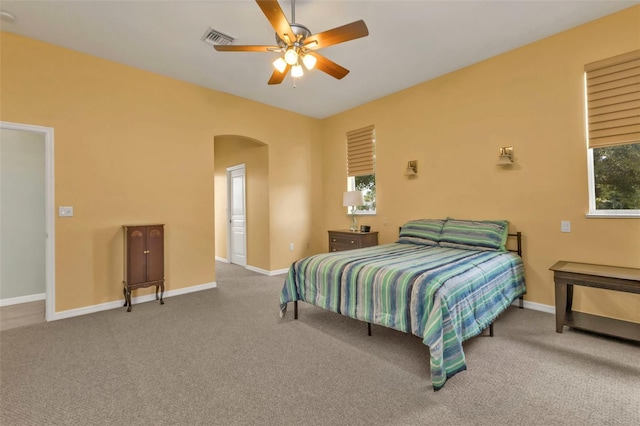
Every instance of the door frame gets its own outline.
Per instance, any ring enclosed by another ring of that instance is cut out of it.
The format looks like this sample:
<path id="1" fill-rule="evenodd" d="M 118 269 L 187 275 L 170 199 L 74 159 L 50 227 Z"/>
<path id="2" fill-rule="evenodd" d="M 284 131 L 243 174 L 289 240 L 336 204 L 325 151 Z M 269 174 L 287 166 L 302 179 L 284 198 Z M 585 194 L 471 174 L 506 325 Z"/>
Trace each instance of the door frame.
<path id="1" fill-rule="evenodd" d="M 227 253 L 228 263 L 232 264 L 231 238 L 232 240 L 231 208 L 230 210 L 232 196 L 231 173 L 234 171 L 242 169 L 244 171 L 243 186 L 244 208 L 245 217 L 244 224 L 244 237 L 245 259 L 245 263 L 244 267 L 246 267 L 248 254 L 247 239 L 247 214 L 246 191 L 246 167 L 245 162 L 237 165 L 226 168 L 227 211 Z"/>
<path id="2" fill-rule="evenodd" d="M 48 127 L 3 121 L 0 121 L 0 128 L 5 129 L 31 132 L 44 135 L 45 145 L 45 231 L 46 235 L 45 242 L 45 290 L 46 294 L 45 305 L 45 317 L 46 321 L 50 321 L 55 320 L 55 242 L 54 173 L 54 128 Z"/>

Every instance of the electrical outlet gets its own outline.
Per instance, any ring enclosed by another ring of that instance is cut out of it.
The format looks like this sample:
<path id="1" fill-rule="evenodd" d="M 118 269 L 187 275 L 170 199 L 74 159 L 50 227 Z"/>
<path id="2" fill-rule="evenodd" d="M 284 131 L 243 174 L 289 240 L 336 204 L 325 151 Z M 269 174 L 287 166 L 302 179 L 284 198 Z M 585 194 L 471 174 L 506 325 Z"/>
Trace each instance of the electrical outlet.
<path id="1" fill-rule="evenodd" d="M 569 221 L 561 221 L 561 232 L 568 233 L 572 232 L 571 231 L 571 222 Z"/>
<path id="2" fill-rule="evenodd" d="M 293 251 L 294 249 L 294 243 L 290 243 L 289 248 L 290 251 Z"/>
<path id="3" fill-rule="evenodd" d="M 73 207 L 71 206 L 59 206 L 59 217 L 73 217 Z"/>

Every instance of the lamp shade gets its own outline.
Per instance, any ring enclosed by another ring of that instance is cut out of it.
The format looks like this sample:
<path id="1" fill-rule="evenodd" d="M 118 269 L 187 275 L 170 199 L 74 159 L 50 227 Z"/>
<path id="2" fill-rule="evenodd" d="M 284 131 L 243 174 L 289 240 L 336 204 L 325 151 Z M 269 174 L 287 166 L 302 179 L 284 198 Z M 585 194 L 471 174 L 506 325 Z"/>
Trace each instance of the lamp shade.
<path id="1" fill-rule="evenodd" d="M 288 49 L 285 53 L 284 55 L 284 59 L 287 64 L 292 65 L 296 64 L 296 63 L 298 59 L 298 54 L 295 50 L 291 49 Z"/>
<path id="2" fill-rule="evenodd" d="M 287 65 L 287 64 L 283 58 L 277 58 L 273 63 L 274 68 L 276 68 L 281 74 L 286 69 Z"/>
<path id="3" fill-rule="evenodd" d="M 500 155 L 497 163 L 495 164 L 499 166 L 511 165 L 513 162 L 509 155 L 502 155 L 501 156 Z"/>
<path id="4" fill-rule="evenodd" d="M 417 175 L 416 171 L 411 167 L 407 167 L 405 172 L 405 176 L 413 176 Z"/>
<path id="5" fill-rule="evenodd" d="M 364 193 L 361 191 L 348 191 L 343 193 L 343 206 L 359 206 L 364 205 Z"/>
<path id="6" fill-rule="evenodd" d="M 309 54 L 308 54 L 303 57 L 303 62 L 307 69 L 309 70 L 313 69 L 317 61 L 317 59 L 313 56 Z"/>
<path id="7" fill-rule="evenodd" d="M 291 73 L 292 77 L 298 78 L 303 76 L 303 70 L 301 65 L 293 65 Z"/>

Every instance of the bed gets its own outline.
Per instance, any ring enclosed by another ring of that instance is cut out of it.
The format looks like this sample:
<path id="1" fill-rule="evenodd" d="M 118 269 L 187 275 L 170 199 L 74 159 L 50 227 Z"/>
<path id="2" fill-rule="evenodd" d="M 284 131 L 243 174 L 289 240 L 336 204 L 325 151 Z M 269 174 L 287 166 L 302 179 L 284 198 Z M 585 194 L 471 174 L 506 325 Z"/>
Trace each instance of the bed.
<path id="1" fill-rule="evenodd" d="M 294 302 L 296 320 L 297 302 L 302 301 L 368 323 L 380 325 L 418 336 L 430 351 L 431 382 L 435 391 L 441 389 L 449 378 L 466 368 L 462 342 L 481 333 L 489 326 L 493 336 L 493 321 L 510 305 L 519 298 L 526 292 L 521 246 L 521 234 L 508 234 L 508 221 L 477 221 L 450 219 L 421 219 L 408 222 L 400 228 L 398 242 L 342 252 L 323 253 L 298 260 L 290 267 L 281 293 L 280 316 L 284 317 L 289 302 Z M 510 235 L 517 238 L 517 250 L 507 250 L 507 239 Z"/>

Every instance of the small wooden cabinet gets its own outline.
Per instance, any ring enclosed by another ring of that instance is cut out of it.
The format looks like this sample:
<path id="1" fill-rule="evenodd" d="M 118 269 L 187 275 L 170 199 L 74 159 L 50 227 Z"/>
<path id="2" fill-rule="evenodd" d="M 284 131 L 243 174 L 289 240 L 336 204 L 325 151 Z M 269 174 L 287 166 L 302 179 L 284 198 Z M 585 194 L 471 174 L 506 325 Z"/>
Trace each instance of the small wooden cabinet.
<path id="1" fill-rule="evenodd" d="M 328 230 L 329 238 L 329 251 L 331 252 L 342 251 L 373 246 L 378 244 L 378 231 L 370 232 L 355 232 L 348 230 Z"/>
<path id="2" fill-rule="evenodd" d="M 127 312 L 131 312 L 131 291 L 138 288 L 143 288 L 156 285 L 156 298 L 163 305 L 164 281 L 164 224 L 155 225 L 139 225 L 133 226 L 127 225 L 123 226 L 124 238 L 124 268 L 123 291 L 125 298 L 124 306 L 128 307 Z M 158 290 L 160 290 L 160 295 L 158 298 Z"/>

